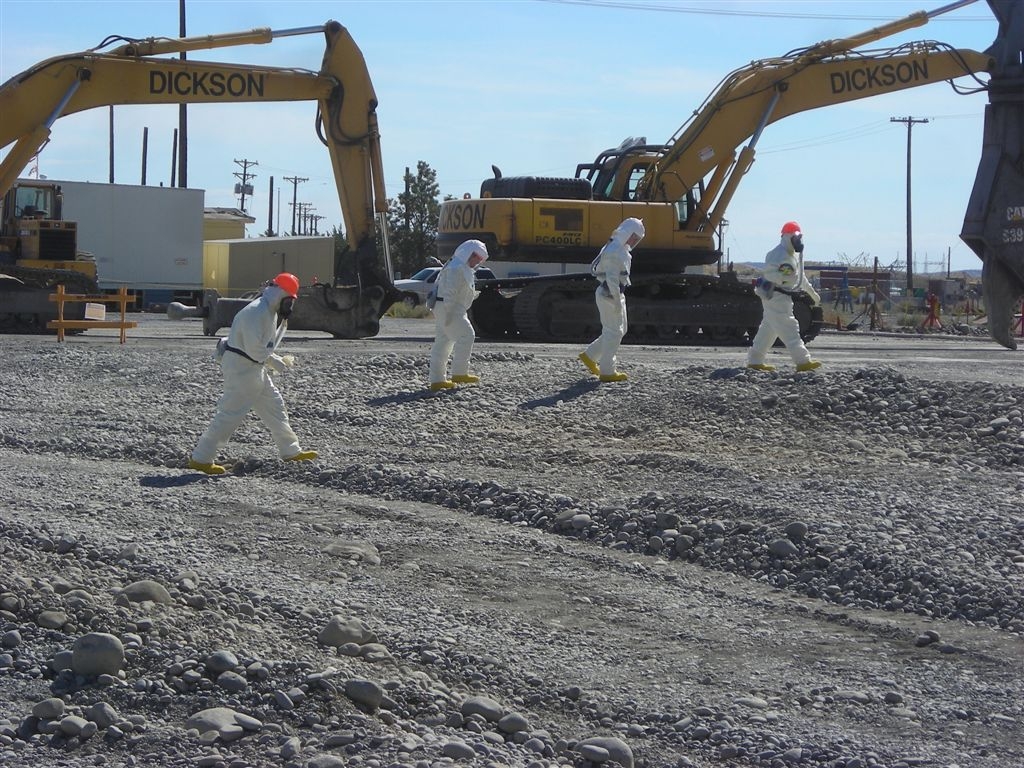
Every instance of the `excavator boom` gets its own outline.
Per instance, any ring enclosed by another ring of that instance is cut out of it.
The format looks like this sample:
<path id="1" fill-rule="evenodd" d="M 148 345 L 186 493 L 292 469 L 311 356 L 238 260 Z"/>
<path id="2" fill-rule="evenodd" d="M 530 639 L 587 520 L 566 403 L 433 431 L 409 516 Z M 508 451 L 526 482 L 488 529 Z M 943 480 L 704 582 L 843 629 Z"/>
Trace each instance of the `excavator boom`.
<path id="1" fill-rule="evenodd" d="M 765 127 L 779 120 L 801 112 L 992 71 L 992 56 L 927 40 L 880 51 L 843 51 L 826 55 L 802 51 L 783 58 L 759 61 L 729 75 L 693 118 L 672 137 L 663 158 L 651 167 L 649 174 L 640 184 L 640 198 L 651 201 L 676 201 L 708 176 L 725 178 L 742 176 L 753 162 L 755 145 Z M 692 217 L 685 229 L 714 231 L 723 218 L 736 184 L 725 183 L 713 191 L 719 192 L 717 198 L 705 193 L 701 205 L 709 220 Z M 820 44 L 822 50 L 833 51 L 838 45 Z M 736 148 L 748 141 L 737 161 Z"/>

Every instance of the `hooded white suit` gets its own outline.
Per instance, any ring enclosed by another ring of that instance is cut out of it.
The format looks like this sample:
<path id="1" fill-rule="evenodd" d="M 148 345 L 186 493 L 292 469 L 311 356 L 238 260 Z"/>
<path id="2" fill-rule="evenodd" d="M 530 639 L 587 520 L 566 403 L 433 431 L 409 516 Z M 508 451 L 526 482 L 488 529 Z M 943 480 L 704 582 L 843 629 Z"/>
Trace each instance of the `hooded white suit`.
<path id="1" fill-rule="evenodd" d="M 628 328 L 626 305 L 623 289 L 629 285 L 632 259 L 631 248 L 627 243 L 632 234 L 642 238 L 646 232 L 640 219 L 630 218 L 625 220 L 617 227 L 592 264 L 591 269 L 599 284 L 595 294 L 595 298 L 602 325 L 602 334 L 587 347 L 585 354 L 589 359 L 598 363 L 601 375 L 610 375 L 616 372 L 616 355 L 622 339 Z"/>
<path id="2" fill-rule="evenodd" d="M 475 271 L 467 262 L 475 252 L 487 259 L 488 254 L 484 243 L 478 240 L 468 240 L 459 245 L 449 262 L 441 270 L 436 281 L 436 303 L 433 309 L 436 325 L 435 339 L 431 352 L 429 372 L 429 380 L 432 384 L 446 381 L 448 362 L 451 357 L 451 371 L 453 376 L 466 376 L 469 371 L 469 362 L 475 338 L 475 332 L 468 317 L 468 312 L 478 293 L 475 288 Z"/>
<path id="3" fill-rule="evenodd" d="M 764 365 L 767 354 L 777 339 L 781 339 L 795 364 L 799 366 L 811 362 L 811 356 L 801 338 L 799 324 L 794 315 L 792 297 L 782 291 L 757 289 L 762 302 L 763 317 L 748 354 L 747 365 Z M 803 273 L 802 260 L 797 254 L 793 244 L 793 235 L 783 233 L 779 244 L 766 254 L 763 280 L 789 291 L 806 291 L 818 302 L 817 294 Z"/>
<path id="4" fill-rule="evenodd" d="M 224 392 L 218 402 L 214 417 L 192 453 L 193 461 L 203 464 L 212 464 L 217 454 L 252 409 L 272 433 L 280 458 L 293 457 L 301 452 L 298 438 L 290 426 L 283 399 L 269 375 L 268 367 L 280 372 L 291 361 L 277 355 L 276 350 L 282 339 L 287 324 L 277 324 L 277 312 L 287 292 L 275 284 L 265 289 L 262 295 L 245 306 L 235 317 L 226 340 L 226 350 L 221 358 L 221 366 L 224 379 Z"/>

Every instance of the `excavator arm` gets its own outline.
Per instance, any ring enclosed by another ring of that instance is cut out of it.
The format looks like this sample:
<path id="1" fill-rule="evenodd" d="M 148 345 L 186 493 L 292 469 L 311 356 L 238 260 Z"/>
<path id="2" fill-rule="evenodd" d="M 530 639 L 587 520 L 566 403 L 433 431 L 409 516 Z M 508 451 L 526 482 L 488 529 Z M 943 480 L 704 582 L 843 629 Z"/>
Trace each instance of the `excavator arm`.
<path id="1" fill-rule="evenodd" d="M 376 262 L 375 219 L 387 212 L 376 110 L 377 100 L 363 56 L 344 26 L 332 20 L 321 26 L 278 31 L 257 29 L 247 32 L 178 39 L 154 38 L 130 41 L 105 53 L 98 49 L 52 58 L 14 77 L 0 87 L 0 149 L 13 144 L 0 166 L 0 196 L 6 192 L 30 159 L 48 141 L 52 124 L 61 117 L 100 106 L 138 104 L 224 103 L 314 100 L 317 104 L 316 129 L 330 153 L 349 245 L 355 251 L 360 274 Z M 189 51 L 268 42 L 278 37 L 322 32 L 327 43 L 320 71 L 217 63 L 159 57 Z M 390 282 L 391 265 L 387 263 L 376 280 Z"/>
<path id="2" fill-rule="evenodd" d="M 827 41 L 780 57 L 754 62 L 730 74 L 673 137 L 637 187 L 639 200 L 673 202 L 704 186 L 695 210 L 685 223 L 685 231 L 710 234 L 718 229 L 740 180 L 753 163 L 757 141 L 767 125 L 795 113 L 967 76 L 976 77 L 977 89 L 988 91 L 982 154 L 960 237 L 983 261 L 983 284 L 992 338 L 1012 350 L 1017 346 L 1010 329 L 1024 299 L 1024 26 L 1024 5 L 1018 0 L 987 0 L 999 24 L 996 40 L 985 52 L 960 49 L 932 41 L 910 43 L 886 50 L 864 51 L 860 47 L 926 23 L 933 17 L 976 1 L 958 0 L 929 13 L 920 12 L 849 38 Z"/>
<path id="3" fill-rule="evenodd" d="M 949 10 L 950 6 L 930 14 L 919 12 L 853 37 L 827 41 L 775 58 L 756 61 L 729 74 L 666 146 L 663 157 L 653 165 L 639 186 L 641 200 L 671 202 L 680 199 L 706 179 L 697 214 L 690 217 L 684 228 L 692 232 L 715 232 L 740 181 L 753 162 L 756 142 L 767 125 L 800 112 L 991 71 L 994 63 L 991 54 L 954 48 L 934 41 L 916 42 L 885 50 L 859 51 L 854 49 L 927 22 L 931 16 Z M 746 145 L 737 153 L 736 148 L 746 141 Z"/>

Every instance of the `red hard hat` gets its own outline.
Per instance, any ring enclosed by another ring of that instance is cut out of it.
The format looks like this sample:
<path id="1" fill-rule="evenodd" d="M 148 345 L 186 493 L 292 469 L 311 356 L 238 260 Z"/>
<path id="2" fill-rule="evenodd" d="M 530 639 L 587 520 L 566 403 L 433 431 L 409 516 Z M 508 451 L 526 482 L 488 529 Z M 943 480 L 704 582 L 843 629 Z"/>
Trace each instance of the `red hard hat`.
<path id="1" fill-rule="evenodd" d="M 297 298 L 299 288 L 300 284 L 298 279 L 294 274 L 288 273 L 280 273 L 274 278 L 272 282 L 286 291 L 287 294 L 293 298 Z"/>
<path id="2" fill-rule="evenodd" d="M 781 231 L 781 235 L 801 235 L 801 227 L 794 221 L 789 221 L 784 224 Z"/>

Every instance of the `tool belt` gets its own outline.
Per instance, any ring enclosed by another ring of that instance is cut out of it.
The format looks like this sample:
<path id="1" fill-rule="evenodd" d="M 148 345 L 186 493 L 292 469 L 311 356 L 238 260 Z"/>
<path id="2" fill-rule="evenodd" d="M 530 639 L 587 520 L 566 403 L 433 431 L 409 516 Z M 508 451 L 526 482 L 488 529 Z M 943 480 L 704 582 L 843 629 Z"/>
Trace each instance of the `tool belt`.
<path id="1" fill-rule="evenodd" d="M 242 350 L 234 347 L 228 344 L 225 344 L 225 351 L 232 352 L 241 356 L 249 360 L 253 363 L 259 365 L 260 363 Z"/>

